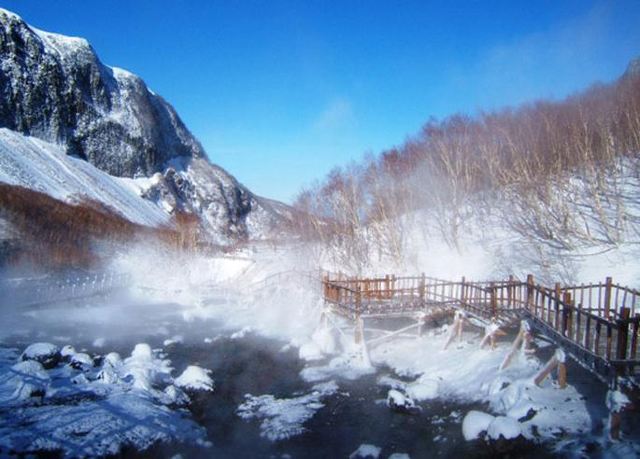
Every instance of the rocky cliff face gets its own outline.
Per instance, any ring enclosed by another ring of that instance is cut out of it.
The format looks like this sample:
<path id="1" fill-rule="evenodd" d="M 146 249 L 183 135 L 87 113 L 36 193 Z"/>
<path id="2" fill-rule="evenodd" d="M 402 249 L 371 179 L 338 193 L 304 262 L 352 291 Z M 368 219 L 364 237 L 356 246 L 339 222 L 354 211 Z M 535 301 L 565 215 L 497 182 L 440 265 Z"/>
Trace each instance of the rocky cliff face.
<path id="1" fill-rule="evenodd" d="M 274 206 L 254 195 L 223 170 L 209 163 L 200 144 L 184 125 L 175 111 L 164 99 L 152 92 L 140 78 L 126 71 L 104 65 L 86 40 L 41 31 L 30 26 L 17 15 L 0 8 L 0 126 L 27 135 L 63 146 L 68 154 L 84 159 L 94 166 L 114 176 L 135 178 L 156 176 L 152 186 L 143 193 L 143 197 L 152 200 L 169 212 L 183 210 L 196 212 L 216 242 L 229 242 L 241 239 L 269 237 L 289 211 L 285 205 Z"/>
<path id="2" fill-rule="evenodd" d="M 128 72 L 102 64 L 87 40 L 43 32 L 30 27 L 19 17 L 6 11 L 0 11 L 0 124 L 4 127 L 45 140 L 64 144 L 70 153 L 85 159 L 110 174 L 120 176 L 148 175 L 161 170 L 167 161 L 176 157 L 200 157 L 204 154 L 201 146 L 186 128 L 171 106 L 159 96 L 151 92 L 140 78 Z"/>

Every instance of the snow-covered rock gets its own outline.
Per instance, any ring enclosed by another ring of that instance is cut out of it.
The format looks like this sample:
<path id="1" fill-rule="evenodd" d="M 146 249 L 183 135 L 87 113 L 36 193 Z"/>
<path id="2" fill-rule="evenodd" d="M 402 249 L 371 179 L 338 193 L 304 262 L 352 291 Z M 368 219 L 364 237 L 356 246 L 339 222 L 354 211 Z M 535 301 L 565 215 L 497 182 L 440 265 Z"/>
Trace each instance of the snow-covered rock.
<path id="1" fill-rule="evenodd" d="M 487 429 L 487 434 L 490 439 L 495 440 L 502 438 L 509 440 L 519 437 L 522 433 L 521 427 L 518 421 L 512 418 L 504 416 L 497 416 L 492 420 Z"/>
<path id="2" fill-rule="evenodd" d="M 149 345 L 145 343 L 141 343 L 136 345 L 130 357 L 124 360 L 123 365 L 123 374 L 133 380 L 133 387 L 147 391 L 151 391 L 154 386 L 165 382 L 171 379 L 170 376 L 172 369 L 168 360 L 157 358 Z"/>
<path id="3" fill-rule="evenodd" d="M 378 459 L 381 452 L 381 448 L 371 444 L 361 444 L 358 449 L 349 455 L 349 459 Z"/>
<path id="4" fill-rule="evenodd" d="M 22 361 L 32 360 L 40 363 L 46 369 L 53 368 L 59 363 L 61 358 L 60 349 L 54 344 L 41 342 L 32 344 L 25 349 L 21 356 Z"/>
<path id="5" fill-rule="evenodd" d="M 76 351 L 74 347 L 70 345 L 66 345 L 61 348 L 60 353 L 62 360 L 67 362 L 70 361 L 71 357 L 76 354 Z"/>
<path id="6" fill-rule="evenodd" d="M 72 368 L 83 371 L 87 371 L 94 367 L 94 362 L 92 358 L 88 354 L 84 353 L 74 353 L 70 358 L 70 362 L 69 364 Z"/>
<path id="7" fill-rule="evenodd" d="M 183 406 L 188 404 L 190 400 L 188 395 L 180 389 L 173 385 L 169 385 L 164 389 L 164 393 L 167 398 L 167 404 L 179 406 Z"/>
<path id="8" fill-rule="evenodd" d="M 42 364 L 35 360 L 28 360 L 17 363 L 11 367 L 9 385 L 15 388 L 12 395 L 14 399 L 23 400 L 33 396 L 44 396 L 44 395 L 51 379 Z"/>
<path id="9" fill-rule="evenodd" d="M 488 431 L 489 427 L 495 418 L 494 416 L 483 412 L 472 410 L 465 417 L 462 424 L 462 432 L 465 440 L 470 441 L 479 437 L 482 432 Z"/>
<path id="10" fill-rule="evenodd" d="M 188 390 L 199 391 L 212 391 L 214 387 L 214 382 L 210 376 L 211 370 L 205 369 L 195 365 L 189 365 L 179 377 L 175 379 L 174 383 L 177 387 Z"/>
<path id="11" fill-rule="evenodd" d="M 137 345 L 124 363 L 116 352 L 105 355 L 98 371 L 73 372 L 68 366 L 60 366 L 47 370 L 34 358 L 45 354 L 53 348 L 38 342 L 24 352 L 34 359 L 20 360 L 17 351 L 0 348 L 0 408 L 11 416 L 2 416 L 0 423 L 0 454 L 11 451 L 18 455 L 36 456 L 46 451 L 55 451 L 66 457 L 98 457 L 118 455 L 124 445 L 142 451 L 159 442 L 191 442 L 206 446 L 205 431 L 188 417 L 188 410 L 180 409 L 189 403 L 189 397 L 179 388 L 174 385 L 170 373 L 169 362 L 163 359 L 145 343 Z M 73 363 L 84 365 L 93 364 L 93 359 L 87 354 L 75 352 L 73 346 L 65 346 L 64 353 Z M 202 382 L 200 377 L 191 380 Z"/>
<path id="12" fill-rule="evenodd" d="M 392 389 L 388 391 L 387 400 L 387 406 L 391 409 L 395 411 L 404 412 L 414 412 L 417 408 L 414 401 L 410 397 L 396 389 Z"/>

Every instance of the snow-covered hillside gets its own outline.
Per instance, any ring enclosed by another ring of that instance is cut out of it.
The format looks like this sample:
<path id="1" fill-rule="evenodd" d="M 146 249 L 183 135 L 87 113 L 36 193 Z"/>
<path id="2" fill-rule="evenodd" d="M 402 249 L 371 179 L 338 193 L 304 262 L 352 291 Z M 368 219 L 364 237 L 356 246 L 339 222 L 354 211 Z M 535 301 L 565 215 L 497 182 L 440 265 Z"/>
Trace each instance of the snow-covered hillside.
<path id="1" fill-rule="evenodd" d="M 165 223 L 169 214 L 177 210 L 196 213 L 201 219 L 210 241 L 225 244 L 241 240 L 270 238 L 279 234 L 281 224 L 291 218 L 289 207 L 256 196 L 227 172 L 209 162 L 201 145 L 184 125 L 171 105 L 148 88 L 142 79 L 128 71 L 104 65 L 86 40 L 42 31 L 30 26 L 18 16 L 0 8 L 0 127 L 31 137 L 21 140 L 5 131 L 2 135 L 2 181 L 30 187 L 68 200 L 81 195 L 108 204 L 132 221 L 153 225 Z M 64 158 L 65 153 L 78 159 Z M 140 201 L 140 195 L 150 202 Z"/>
<path id="2" fill-rule="evenodd" d="M 4 128 L 0 132 L 0 182 L 21 186 L 45 193 L 55 198 L 68 202 L 73 202 L 89 199 L 101 202 L 133 222 L 151 226 L 169 224 L 169 214 L 160 207 L 148 200 L 142 198 L 143 190 L 151 184 L 151 180 L 145 178 L 137 179 L 117 178 L 102 172 L 83 160 L 66 155 L 62 147 L 31 137 L 27 137 Z"/>

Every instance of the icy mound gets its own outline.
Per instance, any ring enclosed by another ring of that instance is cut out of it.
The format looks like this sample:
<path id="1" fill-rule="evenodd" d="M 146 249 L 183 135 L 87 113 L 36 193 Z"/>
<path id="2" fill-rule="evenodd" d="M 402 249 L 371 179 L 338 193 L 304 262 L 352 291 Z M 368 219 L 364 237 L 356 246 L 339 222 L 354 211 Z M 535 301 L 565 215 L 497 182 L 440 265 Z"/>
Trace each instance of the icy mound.
<path id="1" fill-rule="evenodd" d="M 240 417 L 246 420 L 254 419 L 261 419 L 261 435 L 271 441 L 277 441 L 287 439 L 305 432 L 304 423 L 313 417 L 316 412 L 324 406 L 321 400 L 337 391 L 338 387 L 334 381 L 313 386 L 311 393 L 297 397 L 285 399 L 278 399 L 271 395 L 254 396 L 247 393 L 245 402 L 239 406 L 237 412 Z"/>

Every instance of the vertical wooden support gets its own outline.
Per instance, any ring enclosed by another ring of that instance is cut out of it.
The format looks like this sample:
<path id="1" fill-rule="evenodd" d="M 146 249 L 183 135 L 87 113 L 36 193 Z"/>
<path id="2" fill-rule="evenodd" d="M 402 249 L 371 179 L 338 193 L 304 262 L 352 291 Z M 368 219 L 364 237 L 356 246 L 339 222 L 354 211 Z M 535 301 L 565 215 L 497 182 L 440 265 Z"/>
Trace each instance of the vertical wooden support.
<path id="1" fill-rule="evenodd" d="M 565 291 L 563 299 L 562 317 L 561 332 L 563 336 L 570 337 L 570 320 L 571 310 L 572 304 L 571 293 Z"/>
<path id="2" fill-rule="evenodd" d="M 622 360 L 626 359 L 628 342 L 630 309 L 626 307 L 622 307 L 620 310 L 620 318 L 618 321 L 617 346 L 616 347 L 616 357 L 618 360 Z"/>
<path id="3" fill-rule="evenodd" d="M 534 308 L 533 312 L 534 316 L 537 316 L 537 304 L 534 305 L 534 278 L 532 274 L 527 275 L 526 298 L 526 306 L 528 311 L 531 312 Z"/>
<path id="4" fill-rule="evenodd" d="M 509 308 L 513 308 L 514 294 L 515 287 L 514 280 L 514 276 L 509 274 L 509 278 L 507 290 L 507 303 Z"/>
<path id="5" fill-rule="evenodd" d="M 358 284 L 355 291 L 355 332 L 354 336 L 356 344 L 360 344 L 363 339 L 363 326 L 361 316 L 361 306 L 362 308 L 361 299 L 362 301 L 360 287 Z"/>
<path id="6" fill-rule="evenodd" d="M 554 305 L 555 309 L 554 314 L 554 328 L 558 331 L 560 331 L 560 324 L 559 322 L 560 310 L 561 288 L 560 283 L 556 283 L 555 286 L 555 298 Z"/>
<path id="7" fill-rule="evenodd" d="M 497 318 L 497 301 L 495 287 L 495 285 L 492 281 L 490 284 L 490 304 L 491 316 L 493 319 Z"/>
<path id="8" fill-rule="evenodd" d="M 466 302 L 466 280 L 464 276 L 463 276 L 461 280 L 461 285 L 460 302 L 463 306 Z"/>
<path id="9" fill-rule="evenodd" d="M 560 361 L 559 360 L 557 369 L 558 381 L 558 385 L 560 389 L 565 389 L 567 385 L 567 374 L 566 365 L 564 361 Z"/>
<path id="10" fill-rule="evenodd" d="M 605 284 L 604 305 L 604 314 L 606 319 L 609 319 L 610 315 L 612 286 L 612 278 L 607 276 Z"/>
<path id="11" fill-rule="evenodd" d="M 632 334 L 631 341 L 630 358 L 634 361 L 636 357 L 638 336 L 640 323 L 640 313 L 636 313 L 633 322 Z"/>
<path id="12" fill-rule="evenodd" d="M 385 293 L 384 294 L 384 298 L 389 298 L 390 296 L 390 279 L 389 275 L 385 275 L 384 284 L 385 288 L 384 286 Z"/>
<path id="13" fill-rule="evenodd" d="M 422 273 L 419 285 L 419 296 L 420 300 L 424 302 L 426 300 L 425 296 L 425 292 L 426 278 L 425 273 Z"/>
<path id="14" fill-rule="evenodd" d="M 584 336 L 584 347 L 589 350 L 591 350 L 590 346 L 591 326 L 591 316 L 587 315 L 586 323 L 585 327 Z"/>
<path id="15" fill-rule="evenodd" d="M 597 355 L 601 355 L 599 350 L 600 346 L 601 323 L 599 320 L 598 320 L 596 323 L 595 329 L 594 348 L 594 353 Z"/>

